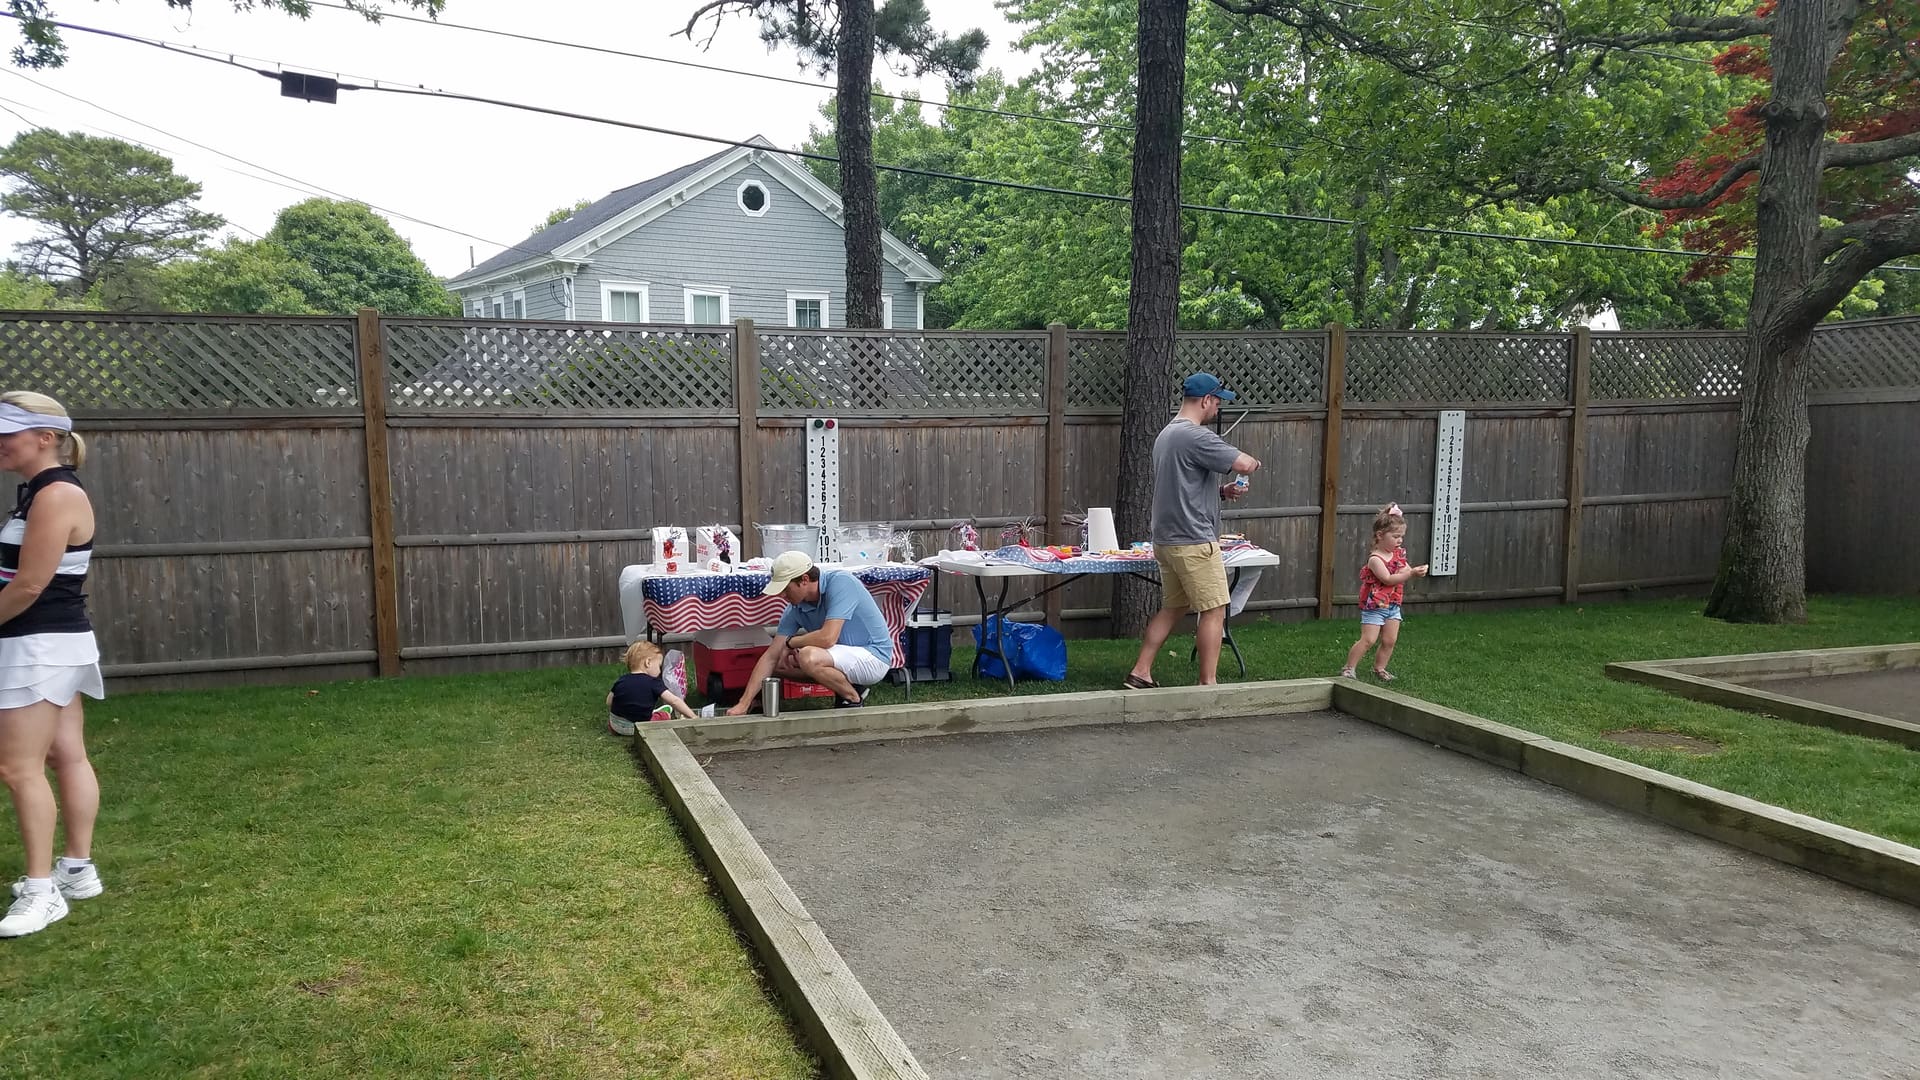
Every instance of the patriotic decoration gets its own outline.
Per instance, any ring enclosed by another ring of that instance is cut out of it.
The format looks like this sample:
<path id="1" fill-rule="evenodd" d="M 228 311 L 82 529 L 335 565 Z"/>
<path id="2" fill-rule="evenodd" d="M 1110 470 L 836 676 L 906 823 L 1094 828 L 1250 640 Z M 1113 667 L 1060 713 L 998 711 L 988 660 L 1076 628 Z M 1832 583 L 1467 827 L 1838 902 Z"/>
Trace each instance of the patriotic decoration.
<path id="1" fill-rule="evenodd" d="M 641 582 L 645 616 L 653 633 L 661 635 L 777 624 L 786 606 L 781 597 L 760 595 L 771 579 L 768 573 L 742 570 L 729 574 L 686 573 L 673 575 L 650 574 Z M 906 612 L 911 611 L 931 581 L 931 571 L 918 565 L 878 564 L 849 569 L 875 597 L 888 626 L 897 641 L 905 626 Z"/>
<path id="2" fill-rule="evenodd" d="M 1013 545 L 1000 548 L 987 555 L 983 561 L 990 563 L 1014 563 L 1049 573 L 1070 574 L 1126 573 L 1154 566 L 1154 557 L 1150 548 L 1119 553 L 1065 557 L 1047 548 L 1036 548 Z M 1221 543 L 1222 556 L 1230 569 L 1234 564 L 1236 555 L 1245 552 L 1264 552 L 1256 545 L 1244 540 L 1228 540 Z"/>

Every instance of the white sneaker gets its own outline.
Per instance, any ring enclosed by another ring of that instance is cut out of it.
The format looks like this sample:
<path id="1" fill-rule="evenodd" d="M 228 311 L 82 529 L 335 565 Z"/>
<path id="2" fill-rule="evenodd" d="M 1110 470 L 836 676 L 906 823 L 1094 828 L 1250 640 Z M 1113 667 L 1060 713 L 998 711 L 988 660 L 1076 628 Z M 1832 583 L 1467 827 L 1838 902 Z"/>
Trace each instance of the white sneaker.
<path id="1" fill-rule="evenodd" d="M 22 894 L 14 900 L 5 917 L 0 919 L 0 938 L 21 937 L 41 931 L 51 924 L 67 916 L 69 909 L 66 899 L 56 889 L 45 893 Z"/>
<path id="2" fill-rule="evenodd" d="M 79 900 L 97 897 L 103 892 L 103 885 L 95 865 L 91 862 L 76 870 L 68 871 L 56 864 L 52 877 L 58 892 L 68 900 Z M 12 883 L 12 897 L 19 898 L 24 894 L 26 878 L 22 877 Z"/>

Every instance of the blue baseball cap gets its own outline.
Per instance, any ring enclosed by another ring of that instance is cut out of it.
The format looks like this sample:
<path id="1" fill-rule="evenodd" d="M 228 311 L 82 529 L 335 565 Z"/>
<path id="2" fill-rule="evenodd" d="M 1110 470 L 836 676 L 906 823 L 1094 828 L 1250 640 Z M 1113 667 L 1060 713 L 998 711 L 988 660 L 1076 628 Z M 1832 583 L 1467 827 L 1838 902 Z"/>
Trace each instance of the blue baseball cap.
<path id="1" fill-rule="evenodd" d="M 1219 398 L 1223 402 L 1231 402 L 1237 397 L 1236 393 L 1225 388 L 1224 384 L 1217 376 L 1207 372 L 1200 372 L 1189 375 L 1183 382 L 1183 398 L 1196 399 L 1211 396 Z"/>

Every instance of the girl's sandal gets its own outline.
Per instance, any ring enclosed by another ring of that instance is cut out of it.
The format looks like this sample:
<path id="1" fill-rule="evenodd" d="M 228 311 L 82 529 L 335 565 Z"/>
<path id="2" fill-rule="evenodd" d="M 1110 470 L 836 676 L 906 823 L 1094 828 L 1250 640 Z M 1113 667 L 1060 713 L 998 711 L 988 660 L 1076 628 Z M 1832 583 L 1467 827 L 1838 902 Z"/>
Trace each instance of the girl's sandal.
<path id="1" fill-rule="evenodd" d="M 1388 671 L 1384 669 L 1375 669 L 1374 674 L 1377 679 L 1383 682 L 1395 681 L 1396 677 Z"/>
<path id="2" fill-rule="evenodd" d="M 1357 674 L 1354 668 L 1344 668 L 1340 673 L 1340 677 L 1351 679 L 1357 678 Z"/>
<path id="3" fill-rule="evenodd" d="M 1130 673 L 1123 680 L 1123 689 L 1149 689 L 1158 688 L 1158 684 Z"/>

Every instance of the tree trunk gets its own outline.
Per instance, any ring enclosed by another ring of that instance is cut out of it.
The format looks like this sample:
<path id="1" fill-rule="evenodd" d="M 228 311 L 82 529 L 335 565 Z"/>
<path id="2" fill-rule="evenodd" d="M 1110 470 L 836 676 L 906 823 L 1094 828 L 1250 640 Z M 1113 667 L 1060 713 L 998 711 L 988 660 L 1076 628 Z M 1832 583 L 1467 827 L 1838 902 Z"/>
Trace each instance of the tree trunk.
<path id="1" fill-rule="evenodd" d="M 1796 622 L 1805 620 L 1805 452 L 1809 436 L 1804 361 L 1814 325 L 1826 312 L 1811 310 L 1809 287 L 1818 266 L 1819 198 L 1828 110 L 1824 100 L 1828 70 L 1845 36 L 1845 26 L 1828 27 L 1829 5 L 1811 0 L 1793 0 L 1777 7 L 1769 57 L 1774 73 L 1771 97 L 1762 109 L 1767 131 L 1756 197 L 1756 264 L 1734 485 L 1718 572 L 1707 609 L 1708 616 L 1739 622 Z M 1851 23 L 1851 11 L 1834 12 Z"/>
<path id="2" fill-rule="evenodd" d="M 847 328 L 879 328 L 882 324 L 881 238 L 876 178 L 872 158 L 871 80 L 875 46 L 874 8 L 870 0 L 854 0 L 840 5 L 841 23 L 836 52 L 837 78 L 836 131 L 840 162 L 841 195 L 843 199 Z"/>
<path id="3" fill-rule="evenodd" d="M 1369 233 L 1368 227 L 1364 221 L 1357 221 L 1351 230 L 1353 254 L 1352 263 L 1352 282 L 1349 300 L 1350 309 L 1349 326 L 1368 326 L 1369 287 L 1371 283 Z M 1351 203 L 1354 217 L 1359 218 L 1368 201 L 1366 192 L 1363 188 L 1355 194 Z"/>
<path id="4" fill-rule="evenodd" d="M 1802 363 L 1810 344 L 1810 331 L 1788 337 L 1757 326 L 1749 331 L 1746 362 L 1747 384 L 1739 427 L 1734 482 L 1718 572 L 1707 608 L 1707 615 L 1735 622 L 1785 623 L 1805 621 L 1805 455 L 1810 433 L 1805 372 Z"/>
<path id="5" fill-rule="evenodd" d="M 1127 360 L 1116 522 L 1122 543 L 1149 536 L 1153 479 L 1151 452 L 1153 441 L 1166 422 L 1173 393 L 1173 367 L 1183 241 L 1180 201 L 1181 129 L 1184 109 L 1185 43 L 1188 0 L 1138 0 L 1138 74 L 1132 178 L 1131 278 L 1127 335 Z M 1119 576 L 1115 586 L 1113 632 L 1119 636 L 1138 636 L 1157 606 L 1157 590 L 1130 576 Z"/>

